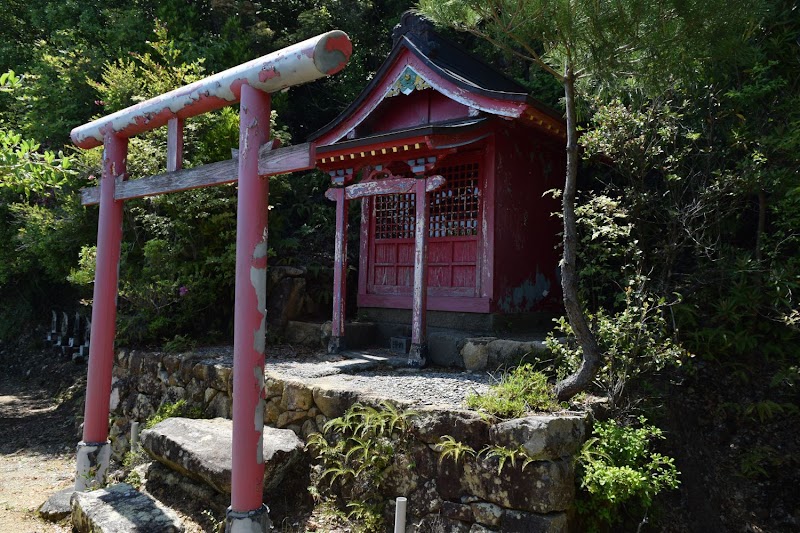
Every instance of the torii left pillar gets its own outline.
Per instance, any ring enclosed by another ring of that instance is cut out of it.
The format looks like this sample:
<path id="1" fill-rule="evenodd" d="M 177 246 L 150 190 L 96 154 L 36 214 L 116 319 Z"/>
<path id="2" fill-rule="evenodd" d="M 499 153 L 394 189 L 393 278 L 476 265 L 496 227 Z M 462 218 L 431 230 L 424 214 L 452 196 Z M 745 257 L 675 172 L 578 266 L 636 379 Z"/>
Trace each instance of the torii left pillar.
<path id="1" fill-rule="evenodd" d="M 98 225 L 97 258 L 92 313 L 93 334 L 90 348 L 82 441 L 78 445 L 75 490 L 82 491 L 103 486 L 111 454 L 108 432 L 109 399 L 111 390 L 118 284 L 118 270 L 122 233 L 123 201 L 115 199 L 116 179 L 125 180 L 127 175 L 126 166 L 128 139 L 107 132 L 104 137 L 103 167 L 100 182 L 100 204 Z"/>

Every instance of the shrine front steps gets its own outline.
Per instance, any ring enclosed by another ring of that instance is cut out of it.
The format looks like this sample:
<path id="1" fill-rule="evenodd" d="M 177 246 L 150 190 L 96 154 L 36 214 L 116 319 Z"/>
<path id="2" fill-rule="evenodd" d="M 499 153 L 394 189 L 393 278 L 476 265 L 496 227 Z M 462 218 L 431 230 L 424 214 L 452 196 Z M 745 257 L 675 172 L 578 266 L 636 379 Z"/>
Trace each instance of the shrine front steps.
<path id="1" fill-rule="evenodd" d="M 145 493 L 124 482 L 101 489 L 85 493 L 63 491 L 71 506 L 73 528 L 80 533 L 164 533 L 185 531 L 179 516 L 167 504 L 179 504 L 187 514 L 208 508 L 218 515 L 223 515 L 230 501 L 231 481 L 232 421 L 225 419 L 188 419 L 175 417 L 164 420 L 141 434 L 141 445 L 155 461 L 137 468 Z M 266 501 L 277 501 L 276 494 L 290 488 L 304 491 L 308 483 L 308 462 L 305 457 L 304 444 L 292 431 L 264 427 L 263 454 L 265 466 L 264 491 Z"/>

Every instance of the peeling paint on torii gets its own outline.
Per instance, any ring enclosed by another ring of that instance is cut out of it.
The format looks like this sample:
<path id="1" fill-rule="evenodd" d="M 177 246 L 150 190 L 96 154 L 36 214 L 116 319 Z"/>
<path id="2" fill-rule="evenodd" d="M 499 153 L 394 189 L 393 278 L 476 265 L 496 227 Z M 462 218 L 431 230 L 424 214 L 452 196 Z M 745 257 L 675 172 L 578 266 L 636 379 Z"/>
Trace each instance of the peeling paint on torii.
<path id="1" fill-rule="evenodd" d="M 264 342 L 265 338 L 268 180 L 259 177 L 259 150 L 269 139 L 270 97 L 269 93 L 334 74 L 344 68 L 353 50 L 349 38 L 342 31 L 332 31 L 281 50 L 75 128 L 71 134 L 74 143 L 83 149 L 104 145 L 103 170 L 100 181 L 100 209 L 90 351 L 83 438 L 78 447 L 75 489 L 81 491 L 104 481 L 109 459 L 108 420 L 114 345 L 119 261 L 122 230 L 122 200 L 115 199 L 116 182 L 128 179 L 126 170 L 128 137 L 168 124 L 168 172 L 175 172 L 182 167 L 183 120 L 240 101 L 240 138 L 239 143 L 234 352 L 232 499 L 226 522 L 226 530 L 267 531 L 270 527 L 268 510 L 262 501 L 263 476 Z M 297 169 L 307 168 L 303 163 Z"/>
<path id="2" fill-rule="evenodd" d="M 71 135 L 73 142 L 81 148 L 93 148 L 103 144 L 105 133 L 128 137 L 163 126 L 172 118 L 184 119 L 239 102 L 243 84 L 268 93 L 337 73 L 344 68 L 352 52 L 350 40 L 343 31 L 331 31 L 235 67 L 114 113 L 73 129 Z"/>

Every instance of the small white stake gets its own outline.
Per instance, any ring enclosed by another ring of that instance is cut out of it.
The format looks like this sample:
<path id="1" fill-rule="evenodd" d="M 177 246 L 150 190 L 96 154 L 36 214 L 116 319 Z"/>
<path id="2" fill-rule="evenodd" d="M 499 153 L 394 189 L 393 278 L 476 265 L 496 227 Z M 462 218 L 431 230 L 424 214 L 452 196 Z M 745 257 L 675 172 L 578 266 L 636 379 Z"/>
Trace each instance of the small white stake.
<path id="1" fill-rule="evenodd" d="M 136 453 L 139 449 L 139 422 L 135 421 L 131 421 L 131 438 L 130 442 L 131 448 L 131 452 Z"/>
<path id="2" fill-rule="evenodd" d="M 396 497 L 396 509 L 395 518 L 394 533 L 405 533 L 406 517 L 407 497 Z"/>

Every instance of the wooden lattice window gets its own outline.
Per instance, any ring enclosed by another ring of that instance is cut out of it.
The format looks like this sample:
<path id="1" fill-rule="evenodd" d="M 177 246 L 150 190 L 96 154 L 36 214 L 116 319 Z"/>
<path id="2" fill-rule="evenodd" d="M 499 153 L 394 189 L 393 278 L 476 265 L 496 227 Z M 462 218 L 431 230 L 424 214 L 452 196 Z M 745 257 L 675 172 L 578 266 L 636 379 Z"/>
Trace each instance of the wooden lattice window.
<path id="1" fill-rule="evenodd" d="M 431 294 L 472 297 L 476 295 L 478 279 L 478 244 L 482 189 L 478 155 L 472 154 L 434 169 L 432 173 L 441 175 L 447 180 L 442 189 L 428 194 L 430 212 L 427 226 L 429 234 L 428 253 L 428 286 Z M 415 222 L 416 200 L 414 193 L 375 196 L 373 206 L 373 236 L 371 240 L 370 267 L 368 291 L 374 294 L 396 295 L 409 294 L 413 286 L 415 243 Z"/>
<path id="2" fill-rule="evenodd" d="M 445 187 L 429 195 L 430 207 L 429 230 L 429 237 L 475 236 L 478 232 L 479 202 L 480 195 L 479 180 L 479 166 L 477 162 L 452 165 L 438 169 L 436 173 L 441 174 L 446 180 Z"/>
<path id="3" fill-rule="evenodd" d="M 442 189 L 429 194 L 430 212 L 428 227 L 430 238 L 466 236 L 476 236 L 478 231 L 480 189 L 479 182 L 479 166 L 477 162 L 455 164 L 438 169 L 434 172 L 443 176 L 447 181 Z M 375 239 L 414 239 L 416 198 L 414 193 L 383 195 L 375 197 Z"/>
<path id="4" fill-rule="evenodd" d="M 401 194 L 381 195 L 375 197 L 375 239 L 413 239 L 415 228 L 415 194 L 411 193 Z"/>

